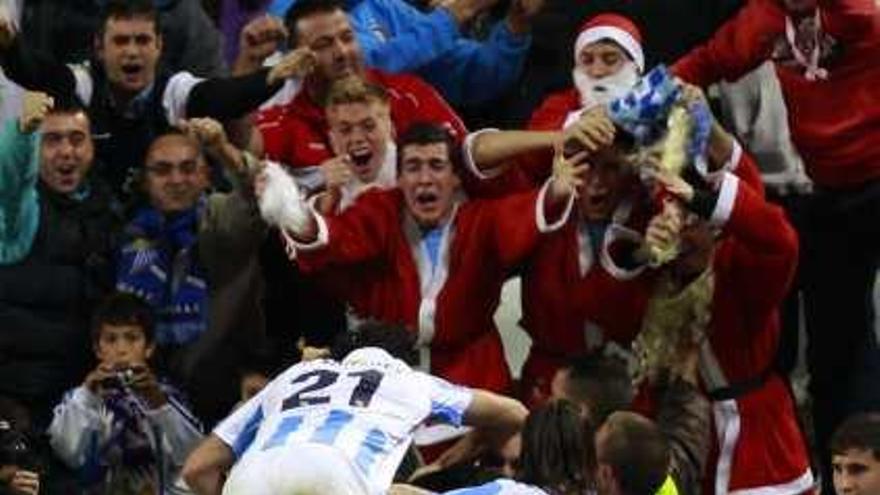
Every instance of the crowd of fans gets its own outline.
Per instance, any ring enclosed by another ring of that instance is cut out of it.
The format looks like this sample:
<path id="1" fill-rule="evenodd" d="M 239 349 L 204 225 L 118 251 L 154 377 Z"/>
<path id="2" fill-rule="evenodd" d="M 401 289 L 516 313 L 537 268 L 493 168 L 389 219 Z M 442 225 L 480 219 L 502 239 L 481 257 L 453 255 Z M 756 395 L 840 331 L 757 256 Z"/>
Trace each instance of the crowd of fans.
<path id="1" fill-rule="evenodd" d="M 880 362 L 876 294 L 880 230 L 880 2 L 871 0 L 212 0 L 7 0 L 0 5 L 0 408 L 0 493 L 214 493 L 242 449 L 236 422 L 278 373 L 297 362 L 346 358 L 333 345 L 354 335 L 406 330 L 412 367 L 473 390 L 487 420 L 457 422 L 486 427 L 495 412 L 507 419 L 503 439 L 474 434 L 461 427 L 418 423 L 389 493 L 429 493 L 770 494 L 830 493 L 880 495 Z M 531 339 L 522 370 L 514 373 L 503 345 L 511 329 L 495 324 L 503 285 L 519 280 L 520 326 Z M 809 374 L 807 394 L 794 394 L 791 377 L 801 360 Z"/>

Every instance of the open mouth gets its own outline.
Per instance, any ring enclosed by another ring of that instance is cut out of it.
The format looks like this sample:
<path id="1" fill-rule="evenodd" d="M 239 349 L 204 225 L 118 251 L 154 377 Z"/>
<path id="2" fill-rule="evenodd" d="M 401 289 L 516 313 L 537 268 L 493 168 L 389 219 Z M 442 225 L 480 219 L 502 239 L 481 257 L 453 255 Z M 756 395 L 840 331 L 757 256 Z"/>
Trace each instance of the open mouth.
<path id="1" fill-rule="evenodd" d="M 369 149 L 365 149 L 355 150 L 350 153 L 351 160 L 355 167 L 360 168 L 366 167 L 369 163 L 373 156 L 373 152 Z"/>
<path id="2" fill-rule="evenodd" d="M 430 208 L 435 207 L 439 200 L 439 195 L 434 192 L 430 191 L 423 191 L 416 194 L 415 198 L 417 205 L 423 208 Z"/>
<path id="3" fill-rule="evenodd" d="M 133 76 L 139 74 L 143 68 L 142 64 L 131 63 L 123 64 L 121 68 L 124 74 L 128 76 Z"/>
<path id="4" fill-rule="evenodd" d="M 56 173 L 59 178 L 64 179 L 70 179 L 74 178 L 76 173 L 77 169 L 76 165 L 63 165 L 56 168 Z"/>
<path id="5" fill-rule="evenodd" d="M 601 207 L 605 205 L 609 199 L 609 193 L 605 192 L 590 192 L 588 191 L 585 199 L 586 199 L 588 205 L 595 208 Z"/>

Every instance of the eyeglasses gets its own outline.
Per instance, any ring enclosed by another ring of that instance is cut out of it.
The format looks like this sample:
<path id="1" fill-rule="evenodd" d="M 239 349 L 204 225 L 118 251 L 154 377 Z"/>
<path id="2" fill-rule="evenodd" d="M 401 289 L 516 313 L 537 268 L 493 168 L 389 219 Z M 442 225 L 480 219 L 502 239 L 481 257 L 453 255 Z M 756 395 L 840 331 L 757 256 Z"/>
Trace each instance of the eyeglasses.
<path id="1" fill-rule="evenodd" d="M 169 175 L 176 169 L 181 175 L 194 175 L 199 169 L 199 162 L 196 160 L 187 160 L 179 163 L 174 163 L 161 161 L 150 164 L 145 167 L 148 172 L 155 175 L 164 177 Z"/>

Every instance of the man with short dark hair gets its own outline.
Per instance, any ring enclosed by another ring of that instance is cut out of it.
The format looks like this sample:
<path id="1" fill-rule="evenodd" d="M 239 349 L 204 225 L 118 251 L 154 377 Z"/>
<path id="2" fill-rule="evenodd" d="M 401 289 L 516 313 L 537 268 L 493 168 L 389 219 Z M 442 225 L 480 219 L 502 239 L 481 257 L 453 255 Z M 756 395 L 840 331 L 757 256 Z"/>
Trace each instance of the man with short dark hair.
<path id="1" fill-rule="evenodd" d="M 814 184 L 814 191 L 802 199 L 801 214 L 795 216 L 801 247 L 798 279 L 803 293 L 804 322 L 808 338 L 807 357 L 816 445 L 823 471 L 823 491 L 831 491 L 827 442 L 837 425 L 860 408 L 877 409 L 880 405 L 876 392 L 878 344 L 875 328 L 876 300 L 873 296 L 880 254 L 880 222 L 876 221 L 880 207 L 880 66 L 880 12 L 873 0 L 751 0 L 709 40 L 677 61 L 672 70 L 684 80 L 704 87 L 721 80 L 735 81 L 767 60 L 773 64 L 788 111 L 791 138 L 804 163 L 806 173 Z"/>
<path id="2" fill-rule="evenodd" d="M 531 43 L 529 33 L 532 20 L 541 10 L 546 0 L 516 0 L 510 3 L 507 18 L 495 24 L 484 39 L 478 40 L 463 36 L 468 24 L 492 7 L 498 0 L 453 0 L 440 3 L 429 12 L 421 12 L 403 0 L 358 0 L 344 2 L 368 66 L 394 73 L 417 73 L 440 91 L 446 99 L 455 105 L 465 105 L 494 99 L 506 91 L 518 78 Z M 304 0 L 276 0 L 269 6 L 269 12 L 281 17 L 290 9 L 294 9 Z"/>
<path id="3" fill-rule="evenodd" d="M 174 379 L 186 387 L 197 413 L 206 421 L 221 418 L 238 399 L 233 385 L 236 381 L 235 368 L 248 346 L 259 344 L 264 335 L 261 302 L 261 276 L 257 256 L 266 226 L 261 220 L 251 190 L 251 181 L 260 164 L 229 144 L 221 124 L 210 119 L 191 119 L 185 123 L 187 131 L 165 134 L 154 140 L 147 152 L 143 182 L 150 203 L 136 210 L 124 232 L 123 244 L 117 263 L 117 289 L 142 296 L 154 309 L 156 316 L 156 344 L 169 361 L 166 365 Z M 219 161 L 235 179 L 236 187 L 229 193 L 208 193 L 208 167 L 202 148 Z"/>
<path id="4" fill-rule="evenodd" d="M 423 367 L 446 379 L 501 392 L 509 386 L 510 375 L 492 315 L 498 303 L 501 286 L 513 267 L 526 257 L 541 236 L 563 224 L 573 204 L 572 189 L 586 166 L 582 164 L 572 165 L 560 160 L 559 173 L 542 187 L 497 200 L 462 200 L 459 179 L 453 164 L 458 158 L 453 137 L 438 124 L 417 124 L 407 131 L 398 142 L 398 187 L 390 190 L 373 190 L 362 193 L 357 202 L 337 216 L 324 217 L 307 212 L 294 187 L 283 185 L 284 174 L 269 176 L 261 201 L 264 218 L 282 227 L 295 241 L 300 266 L 307 271 L 339 271 L 338 290 L 358 317 L 403 324 L 418 334 Z"/>
<path id="5" fill-rule="evenodd" d="M 199 495 L 266 495 L 295 493 L 305 495 L 344 494 L 350 495 L 386 493 L 418 425 L 430 420 L 457 425 L 470 425 L 490 439 L 489 444 L 502 442 L 518 431 L 528 412 L 519 402 L 487 391 L 462 387 L 412 369 L 414 337 L 411 333 L 400 327 L 371 324 L 340 337 L 339 345 L 333 347 L 332 358 L 299 363 L 289 368 L 259 393 L 216 427 L 213 432 L 190 456 L 184 469 L 184 478 Z"/>
<path id="6" fill-rule="evenodd" d="M 0 393 L 17 399 L 28 407 L 36 425 L 41 428 L 48 424 L 53 406 L 62 393 L 85 368 L 88 357 L 88 320 L 93 304 L 112 287 L 113 275 L 112 261 L 121 217 L 114 205 L 110 191 L 89 173 L 93 163 L 94 149 L 88 117 L 82 109 L 63 101 L 56 102 L 42 93 L 25 93 L 21 120 L 6 122 L 0 142 L 0 217 L 5 218 L 0 224 L 0 356 Z"/>
<path id="7" fill-rule="evenodd" d="M 601 424 L 613 412 L 627 409 L 632 402 L 633 394 L 631 378 L 624 362 L 596 353 L 573 360 L 567 367 L 560 368 L 556 373 L 550 386 L 553 399 L 566 399 L 580 406 L 595 424 Z"/>
<path id="8" fill-rule="evenodd" d="M 95 38 L 95 59 L 89 63 L 69 66 L 57 63 L 49 57 L 29 49 L 7 19 L 0 19 L 0 49 L 3 69 L 11 79 L 27 88 L 44 91 L 57 98 L 77 99 L 87 108 L 92 121 L 92 132 L 96 137 L 96 154 L 101 167 L 100 173 L 116 190 L 129 179 L 131 170 L 139 168 L 148 146 L 154 137 L 166 131 L 182 119 L 207 116 L 219 119 L 230 119 L 244 116 L 277 91 L 285 79 L 301 73 L 304 60 L 303 52 L 293 52 L 272 69 L 265 69 L 243 77 L 202 80 L 187 72 L 167 73 L 157 64 L 164 46 L 156 9 L 150 0 L 110 0 L 105 6 L 100 27 Z"/>
<path id="9" fill-rule="evenodd" d="M 286 88 L 287 94 L 278 95 L 274 105 L 260 112 L 258 123 L 266 153 L 271 158 L 292 167 L 299 181 L 313 190 L 324 183 L 317 166 L 334 155 L 328 139 L 328 126 L 323 106 L 331 85 L 338 80 L 355 74 L 388 90 L 391 119 L 398 134 L 404 133 L 415 121 L 431 121 L 440 123 L 452 131 L 457 141 L 461 141 L 466 131 L 463 123 L 437 92 L 418 77 L 400 74 L 393 75 L 377 70 L 364 68 L 362 52 L 351 24 L 340 2 L 323 0 L 300 0 L 288 13 L 286 21 L 288 26 L 290 48 L 311 50 L 316 58 L 314 69 L 303 79 L 301 87 L 289 83 Z"/>
<path id="10" fill-rule="evenodd" d="M 833 471 L 833 482 L 836 492 L 840 495 L 880 495 L 880 413 L 861 413 L 847 419 L 836 431 L 831 438 L 832 467 Z"/>
<path id="11" fill-rule="evenodd" d="M 667 480 L 670 459 L 668 440 L 659 429 L 648 419 L 637 414 L 629 412 L 618 412 L 611 415 L 599 429 L 595 437 L 597 463 L 596 480 L 598 491 L 601 495 L 641 495 L 657 493 Z"/>

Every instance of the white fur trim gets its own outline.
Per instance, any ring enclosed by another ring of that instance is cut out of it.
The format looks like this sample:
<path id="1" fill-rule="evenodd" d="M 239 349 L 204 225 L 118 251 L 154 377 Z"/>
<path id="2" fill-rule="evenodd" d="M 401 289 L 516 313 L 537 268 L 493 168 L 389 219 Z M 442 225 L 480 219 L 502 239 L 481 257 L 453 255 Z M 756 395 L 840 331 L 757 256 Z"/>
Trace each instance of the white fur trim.
<path id="1" fill-rule="evenodd" d="M 563 212 L 559 219 L 552 223 L 548 223 L 546 213 L 544 208 L 545 198 L 551 182 L 554 178 L 550 177 L 545 183 L 539 192 L 535 207 L 535 218 L 538 229 L 540 233 L 551 233 L 561 228 L 567 221 L 573 208 L 575 197 L 574 193 L 570 194 Z"/>
<path id="2" fill-rule="evenodd" d="M 579 61 L 579 55 L 585 46 L 601 40 L 608 39 L 617 43 L 632 57 L 640 72 L 644 72 L 645 66 L 644 54 L 641 45 L 631 34 L 624 30 L 613 26 L 599 26 L 582 31 L 577 37 L 574 48 L 575 62 Z"/>
<path id="3" fill-rule="evenodd" d="M 464 162 L 466 167 L 473 175 L 482 180 L 488 180 L 499 176 L 502 172 L 501 167 L 492 168 L 484 171 L 479 168 L 473 155 L 473 148 L 475 140 L 480 136 L 484 134 L 500 132 L 498 128 L 486 128 L 468 134 L 465 139 L 462 145 L 462 153 Z"/>
<path id="4" fill-rule="evenodd" d="M 734 454 L 741 430 L 741 422 L 736 400 L 726 400 L 713 403 L 714 418 L 718 437 L 719 453 L 715 482 L 715 494 L 728 494 Z"/>
<path id="5" fill-rule="evenodd" d="M 447 222 L 442 229 L 437 265 L 432 266 L 430 257 L 424 244 L 420 230 L 414 219 L 408 215 L 405 220 L 404 229 L 418 273 L 420 282 L 420 294 L 421 298 L 418 311 L 418 336 L 417 345 L 419 349 L 420 359 L 419 368 L 427 372 L 431 371 L 430 346 L 436 331 L 435 321 L 436 317 L 437 299 L 444 287 L 449 274 L 450 250 L 455 233 L 455 223 L 459 205 L 455 204 Z"/>
<path id="6" fill-rule="evenodd" d="M 724 172 L 735 173 L 743 156 L 743 151 L 742 147 L 737 140 L 734 139 L 730 157 L 720 169 L 705 174 L 704 179 L 717 190 L 720 186 L 724 177 Z"/>
<path id="7" fill-rule="evenodd" d="M 729 220 L 734 208 L 738 191 L 739 179 L 730 172 L 725 172 L 721 183 L 718 200 L 710 218 L 710 223 L 716 226 L 722 226 Z"/>
<path id="8" fill-rule="evenodd" d="M 637 232 L 633 230 L 616 223 L 612 223 L 608 228 L 603 240 L 600 256 L 600 264 L 614 279 L 626 281 L 634 279 L 646 269 L 647 265 L 640 265 L 633 269 L 626 269 L 621 267 L 616 264 L 610 254 L 610 247 L 613 242 L 617 240 L 629 240 L 636 244 L 642 244 L 644 240 L 643 236 Z"/>
<path id="9" fill-rule="evenodd" d="M 795 495 L 805 493 L 814 487 L 815 481 L 811 470 L 809 468 L 797 478 L 789 482 L 775 485 L 731 491 L 729 495 Z"/>
<path id="10" fill-rule="evenodd" d="M 295 254 L 298 251 L 306 251 L 319 249 L 329 245 L 329 230 L 327 226 L 326 221 L 320 214 L 314 213 L 314 216 L 317 227 L 317 235 L 314 241 L 307 243 L 302 243 L 298 241 L 291 235 L 286 230 L 282 230 L 282 234 L 291 242 Z"/>

